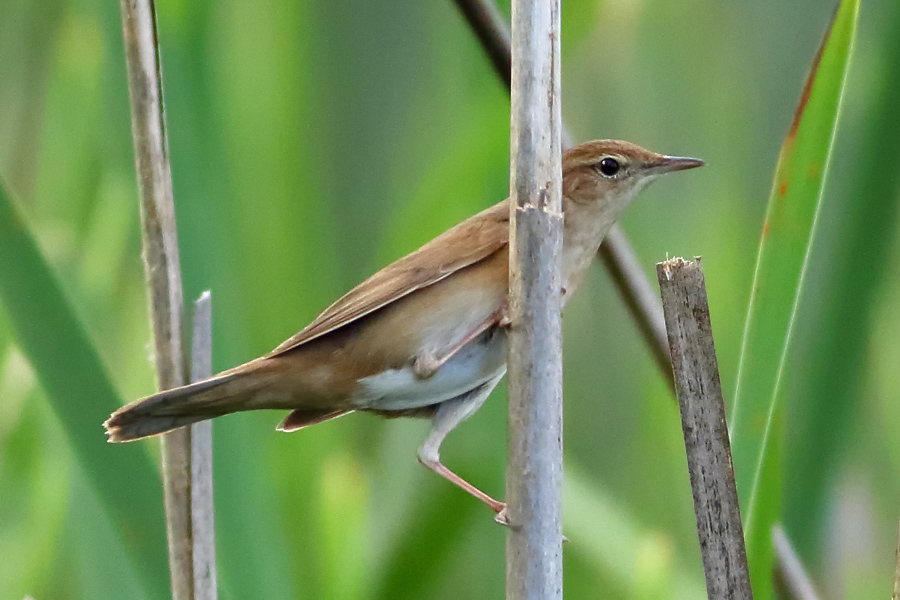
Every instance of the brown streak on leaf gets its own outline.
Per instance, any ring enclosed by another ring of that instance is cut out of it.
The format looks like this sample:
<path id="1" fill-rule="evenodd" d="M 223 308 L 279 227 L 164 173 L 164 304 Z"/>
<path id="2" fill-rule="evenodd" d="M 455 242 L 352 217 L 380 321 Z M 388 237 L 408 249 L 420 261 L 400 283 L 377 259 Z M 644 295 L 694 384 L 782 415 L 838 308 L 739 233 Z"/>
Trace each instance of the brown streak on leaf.
<path id="1" fill-rule="evenodd" d="M 783 197 L 786 193 L 788 189 L 788 184 L 786 181 L 782 181 L 779 185 L 778 190 L 778 196 Z"/>
<path id="2" fill-rule="evenodd" d="M 810 97 L 812 88 L 824 50 L 829 40 L 840 5 L 839 4 L 832 18 L 832 20 L 819 47 L 806 80 L 797 110 L 787 136 L 786 143 L 792 142 L 796 134 L 806 106 Z"/>

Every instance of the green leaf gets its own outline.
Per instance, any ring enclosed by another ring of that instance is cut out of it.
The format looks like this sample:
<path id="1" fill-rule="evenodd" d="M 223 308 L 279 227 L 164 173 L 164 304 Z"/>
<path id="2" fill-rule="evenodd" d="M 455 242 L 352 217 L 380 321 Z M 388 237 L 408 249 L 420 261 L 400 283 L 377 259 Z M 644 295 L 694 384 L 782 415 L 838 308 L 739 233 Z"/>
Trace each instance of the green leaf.
<path id="1" fill-rule="evenodd" d="M 780 153 L 763 229 L 746 322 L 731 421 L 732 445 L 737 482 L 745 519 L 745 533 L 755 594 L 757 598 L 770 598 L 772 555 L 770 531 L 780 512 L 779 457 L 775 445 L 782 413 L 779 398 L 794 322 L 807 268 L 835 136 L 858 20 L 859 0 L 845 0 L 840 6 L 813 63 L 792 124 Z"/>
<path id="2" fill-rule="evenodd" d="M 148 590 L 155 597 L 163 598 L 168 595 L 167 553 L 159 477 L 144 448 L 139 445 L 114 446 L 107 443 L 100 423 L 122 404 L 104 369 L 98 354 L 50 266 L 42 255 L 20 212 L 0 184 L 0 297 L 18 344 L 30 362 L 68 436 L 72 448 L 88 478 L 105 507 Z"/>
<path id="3" fill-rule="evenodd" d="M 859 90 L 871 105 L 860 145 L 849 170 L 853 175 L 853 184 L 848 190 L 846 205 L 839 219 L 833 259 L 828 268 L 828 281 L 822 288 L 820 322 L 828 325 L 815 328 L 808 343 L 807 370 L 800 379 L 802 383 L 789 418 L 791 438 L 786 441 L 785 476 L 790 483 L 785 490 L 784 521 L 802 557 L 814 560 L 822 557 L 823 518 L 830 493 L 829 485 L 839 464 L 845 461 L 847 430 L 853 428 L 866 396 L 859 390 L 872 350 L 867 351 L 877 328 L 885 328 L 885 323 L 873 319 L 879 295 L 894 261 L 891 249 L 898 231 L 897 223 L 900 216 L 900 179 L 895 175 L 900 167 L 900 113 L 897 109 L 897 99 L 900 95 L 900 3 L 892 3 L 881 21 L 887 24 L 876 52 L 881 61 L 873 78 L 874 87 Z M 895 365 L 888 356 L 879 359 Z M 892 420 L 886 418 L 885 423 L 890 428 Z"/>

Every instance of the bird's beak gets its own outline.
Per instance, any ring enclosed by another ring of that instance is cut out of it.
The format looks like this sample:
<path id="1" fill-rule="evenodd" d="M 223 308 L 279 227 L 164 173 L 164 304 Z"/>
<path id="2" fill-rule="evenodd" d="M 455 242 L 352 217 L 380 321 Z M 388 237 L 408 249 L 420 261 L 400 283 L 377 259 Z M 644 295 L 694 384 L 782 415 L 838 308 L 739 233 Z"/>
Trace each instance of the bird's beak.
<path id="1" fill-rule="evenodd" d="M 663 156 L 648 168 L 655 174 L 661 174 L 671 172 L 696 168 L 706 165 L 703 160 L 693 158 L 681 157 Z"/>

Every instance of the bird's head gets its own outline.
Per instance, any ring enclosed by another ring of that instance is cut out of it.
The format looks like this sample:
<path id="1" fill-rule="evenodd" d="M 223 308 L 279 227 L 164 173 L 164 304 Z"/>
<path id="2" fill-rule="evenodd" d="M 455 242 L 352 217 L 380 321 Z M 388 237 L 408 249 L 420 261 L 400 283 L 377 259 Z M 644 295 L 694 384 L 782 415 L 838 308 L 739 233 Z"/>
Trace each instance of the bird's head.
<path id="1" fill-rule="evenodd" d="M 703 166 L 704 162 L 697 159 L 666 156 L 652 152 L 628 142 L 612 140 L 597 140 L 578 145 L 564 153 L 562 158 L 564 227 L 563 272 L 566 287 L 571 291 L 579 284 L 606 234 L 635 196 L 648 184 L 661 174 Z"/>
<path id="2" fill-rule="evenodd" d="M 704 162 L 698 159 L 667 156 L 655 153 L 629 142 L 614 140 L 597 140 L 581 144 L 565 152 L 562 158 L 563 184 L 563 196 L 576 204 L 603 202 L 615 211 L 624 207 L 645 186 L 662 174 L 703 166 Z"/>

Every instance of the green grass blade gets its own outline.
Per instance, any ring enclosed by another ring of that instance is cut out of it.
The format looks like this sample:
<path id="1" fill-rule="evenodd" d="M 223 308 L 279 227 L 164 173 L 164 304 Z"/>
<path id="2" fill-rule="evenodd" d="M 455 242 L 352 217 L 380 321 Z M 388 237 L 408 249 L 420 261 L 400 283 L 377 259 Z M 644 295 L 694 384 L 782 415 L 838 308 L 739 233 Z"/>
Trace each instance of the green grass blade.
<path id="1" fill-rule="evenodd" d="M 832 475 L 844 456 L 846 432 L 864 403 L 863 394 L 858 392 L 868 358 L 867 348 L 874 330 L 884 324 L 872 320 L 872 314 L 891 264 L 891 246 L 895 239 L 900 208 L 900 179 L 895 175 L 900 167 L 900 113 L 897 109 L 897 100 L 900 96 L 900 3 L 893 3 L 884 20 L 888 25 L 879 48 L 882 61 L 877 78 L 877 89 L 868 91 L 866 97 L 872 102 L 859 153 L 852 164 L 853 184 L 835 238 L 834 261 L 829 265 L 828 283 L 824 286 L 820 321 L 828 326 L 816 327 L 809 342 L 808 370 L 804 375 L 789 425 L 791 436 L 785 462 L 785 475 L 790 483 L 785 490 L 784 522 L 799 552 L 811 563 L 822 557 L 823 520 Z"/>
<path id="2" fill-rule="evenodd" d="M 860 0 L 845 0 L 841 4 L 819 50 L 806 83 L 795 117 L 780 153 L 763 229 L 745 328 L 732 415 L 732 446 L 738 487 L 746 523 L 745 532 L 755 595 L 759 598 L 771 598 L 771 556 L 770 529 L 780 512 L 779 461 L 775 445 L 782 412 L 778 400 L 795 318 L 808 262 L 836 131 L 847 73 L 854 44 Z"/>
<path id="3" fill-rule="evenodd" d="M 162 598 L 168 595 L 167 554 L 159 477 L 143 447 L 138 445 L 114 446 L 107 443 L 100 423 L 122 403 L 105 371 L 98 355 L 53 272 L 41 253 L 22 216 L 4 188 L 0 185 L 0 297 L 18 344 L 31 363 L 43 388 L 63 426 L 82 468 L 104 504 L 151 596 Z"/>

